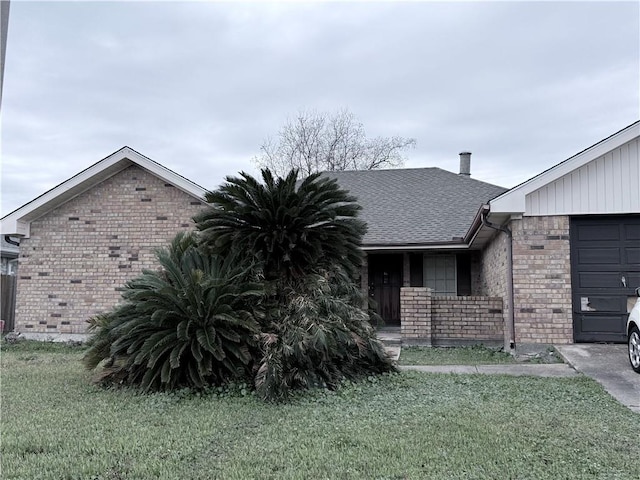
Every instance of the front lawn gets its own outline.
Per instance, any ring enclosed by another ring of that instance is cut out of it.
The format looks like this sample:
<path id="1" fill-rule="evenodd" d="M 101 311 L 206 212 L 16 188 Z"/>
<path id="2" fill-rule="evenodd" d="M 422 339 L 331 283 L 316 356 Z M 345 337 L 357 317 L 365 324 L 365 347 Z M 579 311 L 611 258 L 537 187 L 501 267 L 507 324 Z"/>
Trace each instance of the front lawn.
<path id="1" fill-rule="evenodd" d="M 618 404 L 596 382 L 584 377 L 565 379 L 470 375 L 404 373 L 384 376 L 343 388 L 336 393 L 317 392 L 300 396 L 288 405 L 265 404 L 251 395 L 196 396 L 189 394 L 140 395 L 130 390 L 103 390 L 89 384 L 89 375 L 80 367 L 81 350 L 64 347 L 50 349 L 3 346 L 1 362 L 2 479 L 214 479 L 314 478 L 369 479 L 495 479 L 550 479 L 567 478 L 640 479 L 640 417 Z"/>

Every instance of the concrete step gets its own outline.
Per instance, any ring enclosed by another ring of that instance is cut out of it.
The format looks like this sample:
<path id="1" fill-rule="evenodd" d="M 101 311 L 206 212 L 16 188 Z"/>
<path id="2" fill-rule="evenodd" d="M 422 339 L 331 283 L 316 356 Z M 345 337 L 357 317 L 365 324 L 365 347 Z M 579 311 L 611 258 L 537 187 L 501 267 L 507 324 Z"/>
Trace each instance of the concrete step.
<path id="1" fill-rule="evenodd" d="M 394 361 L 398 361 L 400 354 L 402 341 L 400 328 L 394 327 L 385 327 L 387 328 L 382 328 L 377 331 L 377 337 L 383 344 L 387 353 Z"/>
<path id="2" fill-rule="evenodd" d="M 377 331 L 377 337 L 383 344 L 388 345 L 401 345 L 402 341 L 401 336 L 401 332 L 399 328 L 384 328 Z"/>
<path id="3" fill-rule="evenodd" d="M 391 346 L 385 345 L 385 350 L 387 354 L 393 361 L 397 362 L 399 359 L 401 351 L 401 347 L 399 345 L 397 346 Z"/>

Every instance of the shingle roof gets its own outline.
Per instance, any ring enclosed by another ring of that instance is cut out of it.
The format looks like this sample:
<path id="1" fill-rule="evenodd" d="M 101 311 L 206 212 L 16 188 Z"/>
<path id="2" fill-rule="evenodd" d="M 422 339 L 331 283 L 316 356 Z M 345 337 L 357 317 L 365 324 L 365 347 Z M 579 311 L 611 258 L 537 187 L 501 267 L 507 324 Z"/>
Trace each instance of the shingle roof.
<path id="1" fill-rule="evenodd" d="M 481 205 L 506 191 L 507 189 L 483 182 L 438 168 L 417 168 L 413 169 L 326 172 L 322 174 L 337 179 L 339 185 L 355 196 L 362 207 L 361 218 L 368 223 L 368 231 L 363 240 L 364 246 L 414 245 L 450 242 L 456 237 L 464 237 Z"/>

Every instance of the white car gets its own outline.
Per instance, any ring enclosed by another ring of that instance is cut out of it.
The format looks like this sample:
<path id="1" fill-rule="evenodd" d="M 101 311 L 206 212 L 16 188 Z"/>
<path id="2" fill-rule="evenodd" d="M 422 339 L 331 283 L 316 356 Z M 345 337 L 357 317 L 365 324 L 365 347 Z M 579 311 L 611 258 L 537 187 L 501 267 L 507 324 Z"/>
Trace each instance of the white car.
<path id="1" fill-rule="evenodd" d="M 628 351 L 629 359 L 632 367 L 635 372 L 640 373 L 640 286 L 636 290 L 636 294 L 638 297 L 635 304 L 630 313 L 627 323 Z"/>

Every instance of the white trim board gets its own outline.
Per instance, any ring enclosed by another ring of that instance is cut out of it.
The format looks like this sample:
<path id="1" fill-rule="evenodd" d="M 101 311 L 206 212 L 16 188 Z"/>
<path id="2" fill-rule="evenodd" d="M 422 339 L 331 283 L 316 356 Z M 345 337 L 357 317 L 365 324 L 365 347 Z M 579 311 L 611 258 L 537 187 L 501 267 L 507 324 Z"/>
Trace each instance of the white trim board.
<path id="1" fill-rule="evenodd" d="M 490 201 L 490 213 L 512 213 L 526 214 L 526 199 L 527 195 L 549 184 L 618 148 L 627 143 L 640 137 L 640 120 L 625 128 L 579 153 L 519 185 Z"/>

